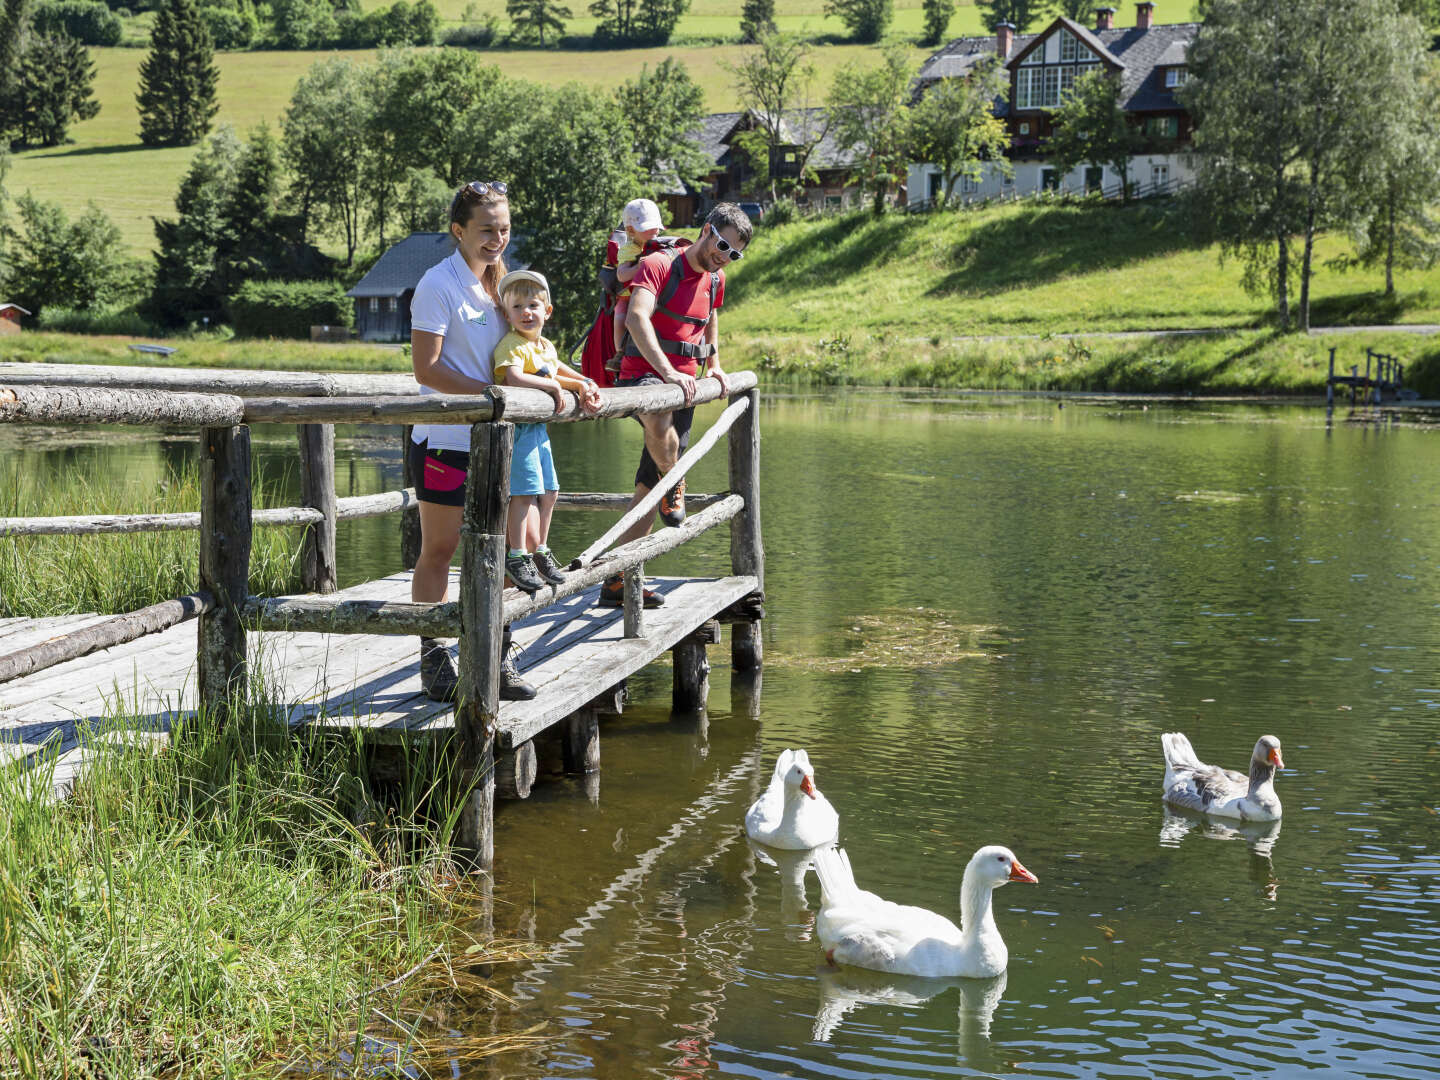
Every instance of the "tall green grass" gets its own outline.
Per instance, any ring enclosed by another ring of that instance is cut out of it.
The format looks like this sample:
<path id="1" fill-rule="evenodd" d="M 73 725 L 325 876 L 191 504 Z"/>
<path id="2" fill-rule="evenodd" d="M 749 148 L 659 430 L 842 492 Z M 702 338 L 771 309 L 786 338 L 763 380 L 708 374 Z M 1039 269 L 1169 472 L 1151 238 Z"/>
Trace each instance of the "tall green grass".
<path id="1" fill-rule="evenodd" d="M 295 1069 L 330 1076 L 400 1075 L 396 1062 L 418 1068 L 490 1053 L 526 1039 L 475 1039 L 436 1027 L 425 1018 L 473 1002 L 480 980 L 465 975 L 475 964 L 518 957 L 518 949 L 461 932 L 480 913 L 479 894 L 445 860 L 455 804 L 443 774 L 414 760 L 409 782 L 384 786 L 368 783 L 353 744 L 285 730 L 284 713 L 255 703 L 219 730 L 202 715 L 179 725 L 161 751 L 120 747 L 134 740 L 92 740 L 94 759 L 65 802 L 48 799 L 52 761 L 30 773 L 0 768 L 0 1075 L 34 1078 L 260 1077 Z M 123 734 L 129 722 L 117 717 L 113 731 Z"/>
<path id="2" fill-rule="evenodd" d="M 89 612 L 114 613 L 128 611 L 194 591 L 198 582 L 199 536 L 197 530 L 84 536 L 0 537 L 0 617 L 41 617 Z M 120 483 L 94 466 L 39 474 L 14 454 L 0 461 L 0 516 L 15 517 L 190 512 L 200 509 L 200 486 L 197 472 L 172 472 L 156 487 Z M 256 529 L 252 541 L 250 592 L 265 596 L 300 589 L 298 559 L 301 529 Z M 254 506 L 275 505 L 273 497 L 258 481 L 253 496 Z"/>

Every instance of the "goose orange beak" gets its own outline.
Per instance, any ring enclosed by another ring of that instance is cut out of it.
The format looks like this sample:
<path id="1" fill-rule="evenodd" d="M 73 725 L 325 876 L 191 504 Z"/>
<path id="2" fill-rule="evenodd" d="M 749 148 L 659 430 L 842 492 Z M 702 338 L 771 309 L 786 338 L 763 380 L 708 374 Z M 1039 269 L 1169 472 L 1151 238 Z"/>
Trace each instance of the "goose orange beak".
<path id="1" fill-rule="evenodd" d="M 812 799 L 816 799 L 818 794 L 811 777 L 807 775 L 803 777 L 800 786 L 802 792 Z"/>
<path id="2" fill-rule="evenodd" d="M 1277 768 L 1282 769 L 1285 767 L 1282 760 L 1279 747 L 1271 750 L 1268 756 L 1269 762 Z"/>
<path id="3" fill-rule="evenodd" d="M 1038 878 L 1021 864 L 1017 859 L 1012 862 L 1012 868 L 1009 876 L 1009 880 L 1027 883 L 1038 883 Z"/>

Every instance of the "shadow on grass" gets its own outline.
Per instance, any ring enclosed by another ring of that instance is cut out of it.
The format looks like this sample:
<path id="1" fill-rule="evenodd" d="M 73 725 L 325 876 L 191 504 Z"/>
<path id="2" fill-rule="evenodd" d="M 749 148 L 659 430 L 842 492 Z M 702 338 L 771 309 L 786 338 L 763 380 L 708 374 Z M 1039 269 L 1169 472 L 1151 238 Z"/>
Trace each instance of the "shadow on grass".
<path id="1" fill-rule="evenodd" d="M 1026 206 L 984 222 L 965 233 L 950 249 L 948 260 L 953 269 L 934 284 L 926 295 L 943 296 L 958 292 L 986 296 L 1071 275 L 1121 268 L 1131 263 L 1205 245 L 1207 241 L 1194 235 L 1178 203 L 1167 200 L 1151 204 L 1139 203 L 1127 207 L 1101 203 L 1091 203 Z"/>
<path id="2" fill-rule="evenodd" d="M 1429 294 L 1424 290 L 1411 293 L 1396 292 L 1388 295 L 1381 291 L 1372 290 L 1348 293 L 1312 300 L 1310 315 L 1311 326 L 1372 325 L 1400 322 L 1408 309 L 1430 306 Z"/>
<path id="3" fill-rule="evenodd" d="M 28 158 L 37 159 L 60 158 L 73 158 L 93 156 L 103 156 L 123 154 L 139 151 L 154 151 L 174 149 L 186 149 L 183 147 L 151 146 L 138 142 L 131 144 L 95 146 L 82 148 L 72 147 L 60 147 L 52 148 L 42 153 L 26 154 Z"/>
<path id="4" fill-rule="evenodd" d="M 745 270 L 745 287 L 781 289 L 797 285 L 806 289 L 836 285 L 857 274 L 879 267 L 900 256 L 899 249 L 903 241 L 923 227 L 926 220 L 897 214 L 876 218 L 871 213 L 858 211 L 825 221 L 808 231 L 802 244 L 791 243 L 777 249 L 757 245 L 753 261 Z M 763 229 L 756 238 L 766 238 Z"/>

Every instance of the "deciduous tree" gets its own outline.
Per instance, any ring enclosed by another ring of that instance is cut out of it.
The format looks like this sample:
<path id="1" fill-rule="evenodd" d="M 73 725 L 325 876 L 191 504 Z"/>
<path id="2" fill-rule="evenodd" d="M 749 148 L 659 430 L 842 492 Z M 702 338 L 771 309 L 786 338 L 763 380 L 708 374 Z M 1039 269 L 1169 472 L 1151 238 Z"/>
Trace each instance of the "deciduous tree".
<path id="1" fill-rule="evenodd" d="M 1002 22 L 1007 22 L 1013 25 L 1018 33 L 1026 33 L 1043 16 L 1050 5 L 1048 0 L 976 0 L 975 6 L 980 14 L 982 25 L 990 29 Z"/>
<path id="2" fill-rule="evenodd" d="M 151 50 L 140 66 L 140 92 L 136 95 L 140 114 L 140 139 L 147 145 L 190 145 L 199 141 L 209 130 L 219 106 L 217 97 L 219 76 L 209 31 L 194 0 L 168 0 L 159 8 L 151 33 Z"/>
<path id="3" fill-rule="evenodd" d="M 743 0 L 740 28 L 743 41 L 747 43 L 756 43 L 763 34 L 774 33 L 777 28 L 774 20 L 775 12 L 775 0 Z"/>
<path id="4" fill-rule="evenodd" d="M 768 152 L 764 163 L 772 200 L 775 196 L 774 184 L 781 146 L 785 139 L 785 116 L 806 94 L 815 74 L 814 65 L 809 62 L 810 48 L 797 34 L 763 33 L 754 47 L 744 50 L 738 62 L 733 64 L 723 61 L 722 65 L 732 76 L 742 107 L 753 111 L 765 136 Z M 749 153 L 753 162 L 762 155 Z"/>
<path id="5" fill-rule="evenodd" d="M 929 88 L 911 111 L 911 144 L 915 159 L 937 166 L 941 169 L 945 203 L 952 199 L 956 184 L 963 178 L 978 180 L 987 167 L 1011 174 L 1013 170 L 1005 153 L 1009 145 L 1009 136 L 1003 120 L 996 115 L 995 102 L 1008 96 L 1009 80 L 1007 72 L 1000 63 L 990 59 L 977 65 L 968 77 L 941 80 Z"/>
<path id="6" fill-rule="evenodd" d="M 91 201 L 83 214 L 72 223 L 59 204 L 39 201 L 28 193 L 17 199 L 17 227 L 9 237 L 10 270 L 7 283 L 8 297 L 37 315 L 45 307 L 72 307 L 86 310 L 104 306 L 119 296 L 128 275 L 120 230 Z"/>
<path id="7" fill-rule="evenodd" d="M 875 215 L 884 214 L 888 193 L 903 182 L 910 157 L 910 84 L 916 70 L 905 47 L 897 45 L 884 49 L 880 65 L 869 67 L 856 60 L 837 71 L 827 103 L 836 143 L 840 148 L 856 151 L 860 157 L 851 172 L 873 196 Z"/>
<path id="8" fill-rule="evenodd" d="M 889 24 L 893 15 L 893 0 L 826 0 L 825 15 L 838 17 L 847 28 L 852 38 L 861 43 L 873 43 L 879 41 Z"/>
<path id="9" fill-rule="evenodd" d="M 352 263 L 360 241 L 360 214 L 364 198 L 363 175 L 370 146 L 367 129 L 369 113 L 365 74 L 348 57 L 318 61 L 298 82 L 282 122 L 282 155 L 290 181 L 290 198 L 306 228 L 319 235 L 329 231 L 339 236 L 345 244 L 347 265 Z"/>
<path id="10" fill-rule="evenodd" d="M 637 77 L 622 84 L 616 92 L 616 100 L 627 120 L 639 165 L 655 189 L 676 182 L 695 186 L 709 171 L 712 164 L 702 151 L 696 137 L 704 112 L 704 90 L 692 79 L 684 62 L 668 56 L 651 71 L 645 64 Z"/>
<path id="11" fill-rule="evenodd" d="M 1131 188 L 1129 175 L 1131 158 L 1147 148 L 1149 142 L 1142 130 L 1128 119 L 1122 107 L 1120 77 L 1097 69 L 1080 77 L 1052 116 L 1056 128 L 1045 146 L 1045 152 L 1061 176 L 1082 164 L 1098 166 L 1109 165 L 1121 178 L 1122 201 L 1129 201 Z"/>
<path id="12" fill-rule="evenodd" d="M 922 37 L 922 44 L 932 46 L 940 44 L 944 39 L 955 10 L 955 0 L 923 0 L 924 29 Z"/>
<path id="13" fill-rule="evenodd" d="M 512 36 L 518 41 L 533 41 L 544 47 L 547 33 L 556 41 L 564 33 L 567 20 L 573 16 L 570 8 L 553 0 L 507 0 L 506 11 L 512 22 Z"/>

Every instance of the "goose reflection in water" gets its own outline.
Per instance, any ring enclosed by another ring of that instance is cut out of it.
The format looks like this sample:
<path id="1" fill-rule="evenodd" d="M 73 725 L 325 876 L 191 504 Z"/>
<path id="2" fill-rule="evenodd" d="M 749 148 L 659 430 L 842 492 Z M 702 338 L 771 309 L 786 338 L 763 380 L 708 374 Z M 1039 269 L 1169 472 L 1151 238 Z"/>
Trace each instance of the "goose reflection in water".
<path id="1" fill-rule="evenodd" d="M 806 890 L 806 876 L 813 867 L 814 850 L 788 850 L 770 847 L 747 837 L 747 842 L 752 852 L 760 863 L 777 868 L 780 884 L 780 916 L 784 926 L 787 940 L 802 942 L 813 940 L 815 912 L 809 908 Z"/>
<path id="2" fill-rule="evenodd" d="M 871 1005 L 910 1007 L 921 1005 L 954 987 L 958 997 L 957 1058 L 973 1062 L 989 1056 L 992 1019 L 1006 988 L 1007 972 L 985 979 L 952 978 L 946 979 L 896 975 L 856 968 L 821 965 L 816 972 L 820 1001 L 812 1031 L 812 1039 L 817 1042 L 829 1042 L 846 1016 L 862 1006 Z"/>
<path id="3" fill-rule="evenodd" d="M 1216 819 L 1194 811 L 1188 811 L 1166 805 L 1159 833 L 1160 846 L 1177 848 L 1184 837 L 1193 831 L 1203 838 L 1217 840 L 1243 840 L 1251 852 L 1249 879 L 1258 884 L 1265 899 L 1276 900 L 1279 881 L 1275 874 L 1271 858 L 1283 824 L 1280 820 L 1249 822 Z"/>

